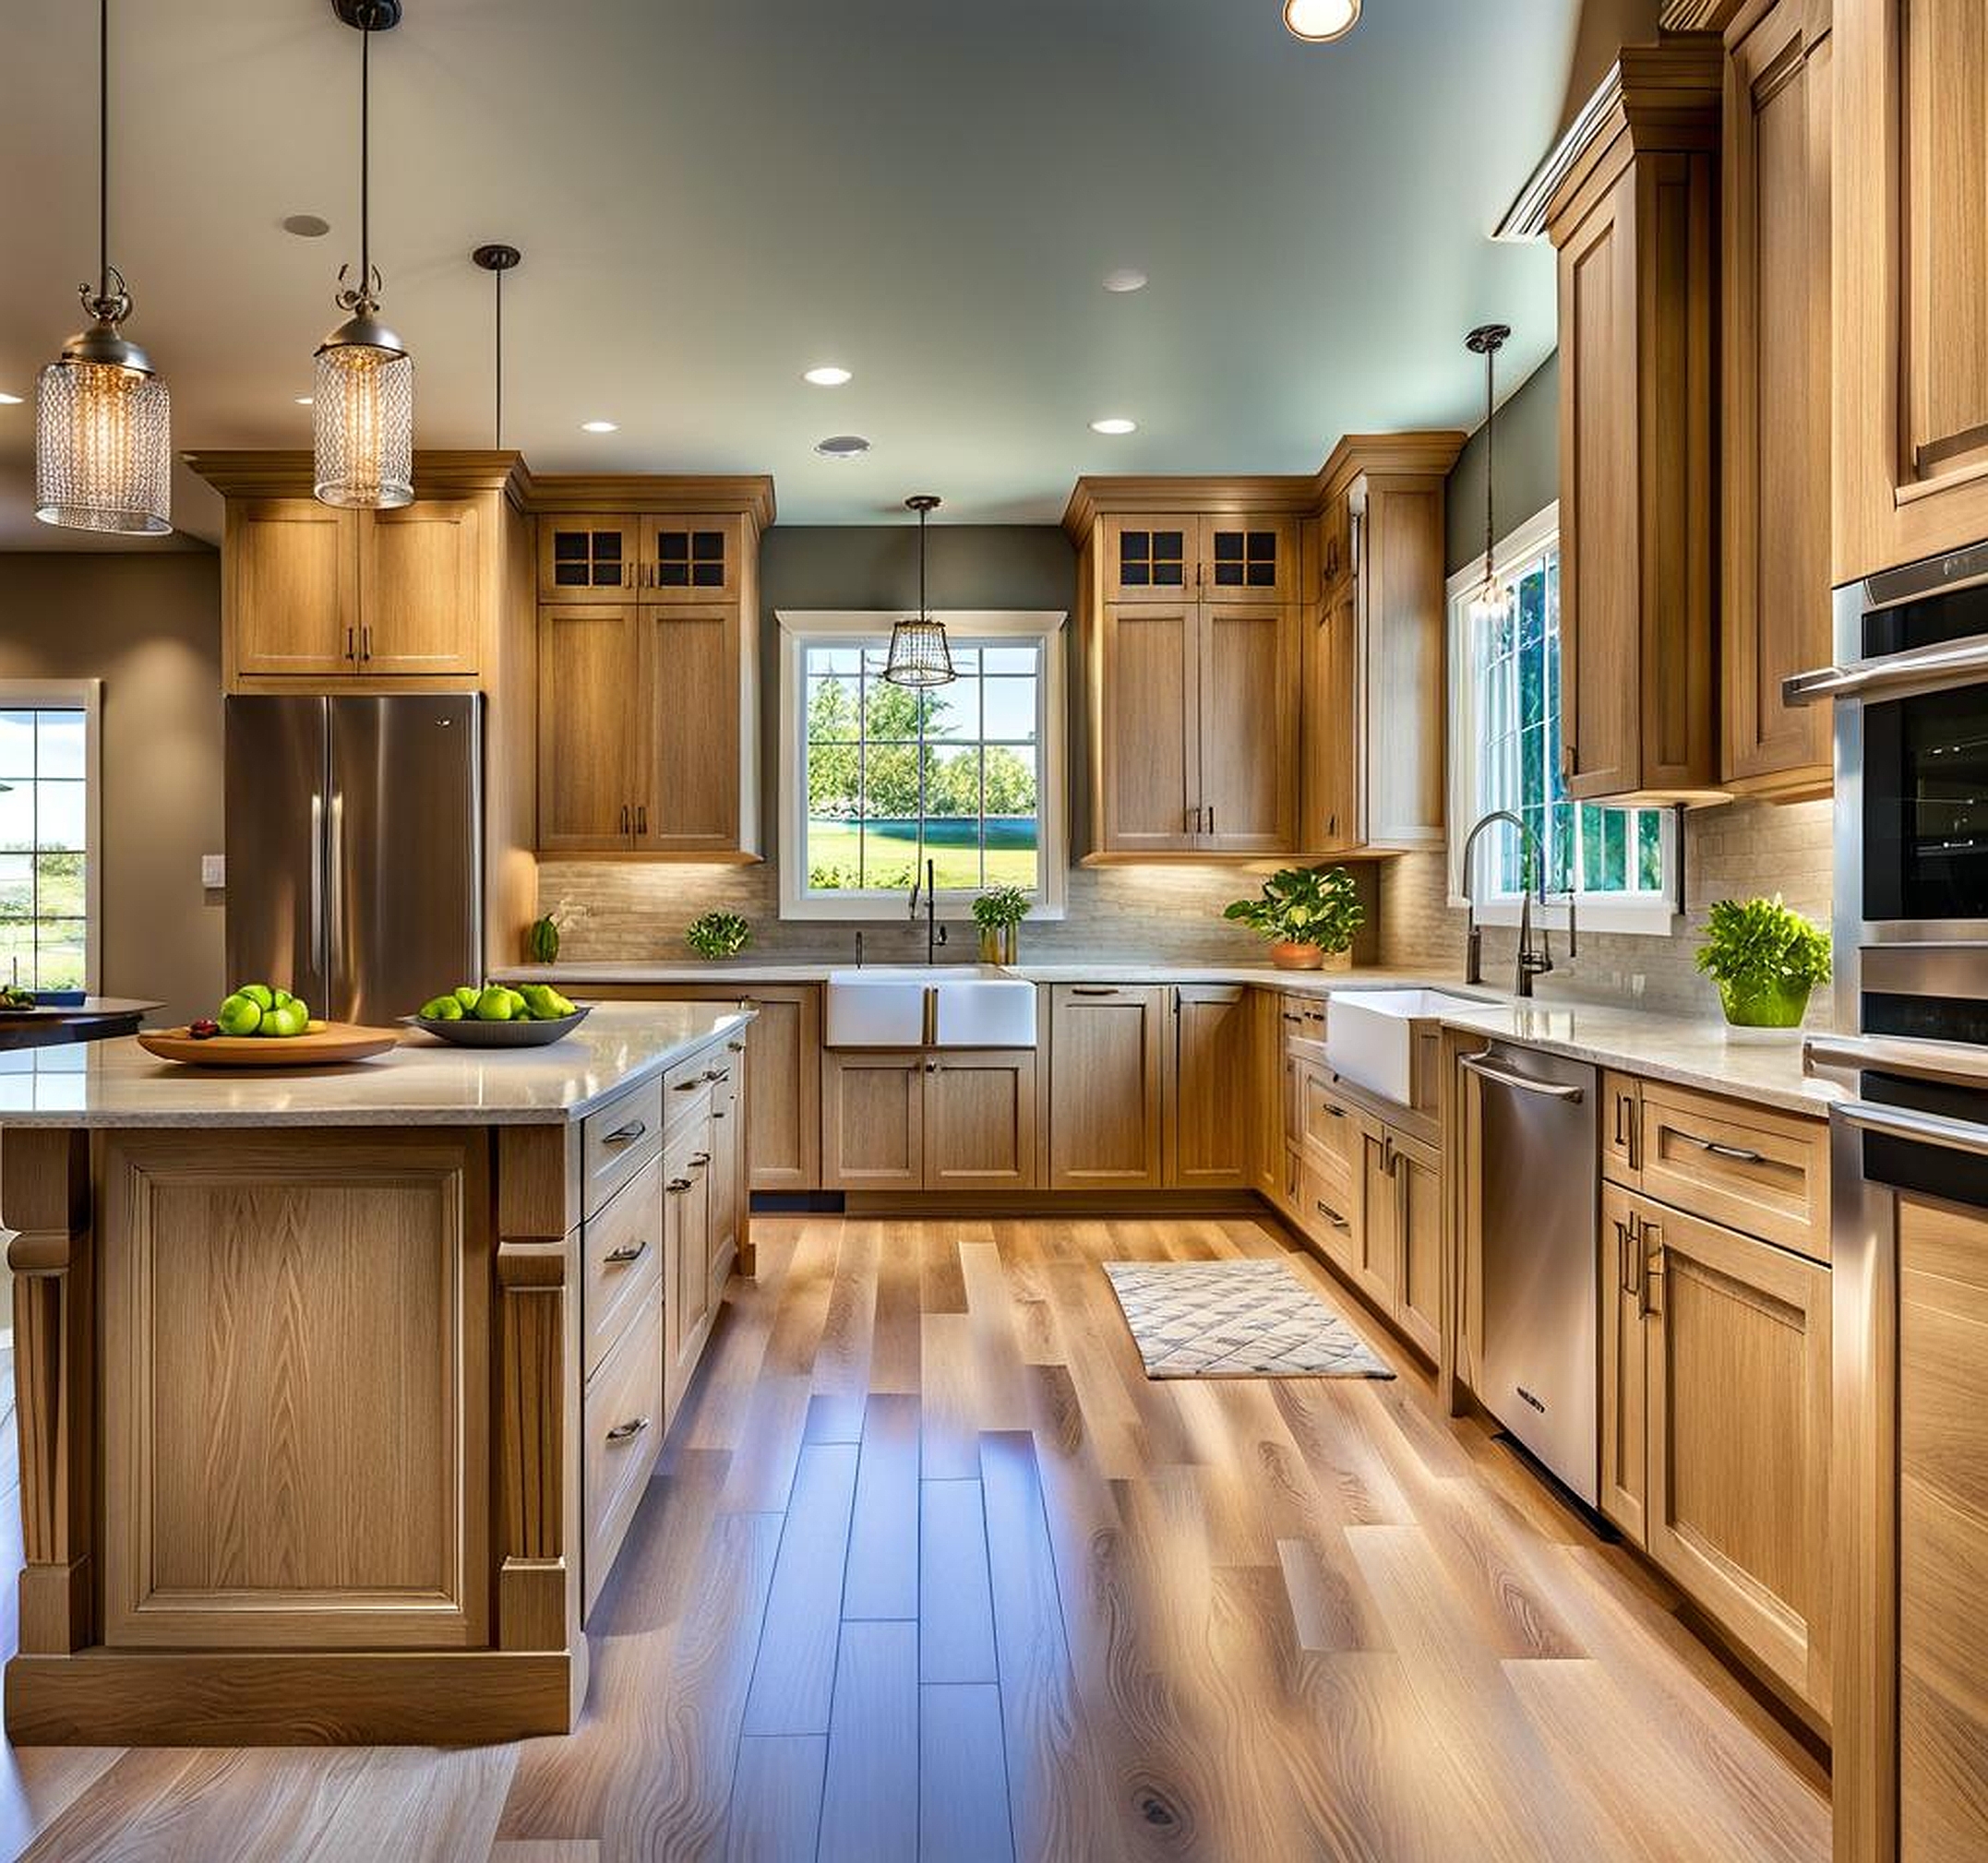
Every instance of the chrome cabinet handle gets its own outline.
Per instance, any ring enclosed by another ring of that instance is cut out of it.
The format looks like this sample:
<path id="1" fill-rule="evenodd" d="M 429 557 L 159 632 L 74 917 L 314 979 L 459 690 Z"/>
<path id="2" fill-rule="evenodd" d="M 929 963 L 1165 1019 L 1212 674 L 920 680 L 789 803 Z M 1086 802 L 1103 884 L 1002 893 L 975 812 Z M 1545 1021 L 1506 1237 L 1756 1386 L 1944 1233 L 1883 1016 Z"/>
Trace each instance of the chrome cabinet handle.
<path id="1" fill-rule="evenodd" d="M 646 1121 L 639 1119 L 629 1122 L 605 1134 L 603 1143 L 617 1145 L 630 1142 L 642 1137 L 647 1131 Z"/>
<path id="2" fill-rule="evenodd" d="M 605 1265 L 626 1265 L 638 1260 L 646 1253 L 649 1247 L 648 1241 L 644 1239 L 630 1246 L 625 1246 L 609 1252 L 604 1259 Z"/>
<path id="3" fill-rule="evenodd" d="M 1707 1140 L 1687 1132 L 1678 1131 L 1677 1136 L 1688 1143 L 1710 1154 L 1739 1163 L 1759 1164 L 1768 1162 L 1764 1155 L 1756 1151 L 1729 1145 Z"/>
<path id="4" fill-rule="evenodd" d="M 606 1441 L 611 1444 L 617 1444 L 631 1440 L 650 1427 L 651 1418 L 646 1415 L 641 1415 L 612 1427 L 606 1432 Z"/>
<path id="5" fill-rule="evenodd" d="M 625 803 L 621 806 L 619 814 L 619 832 L 624 835 L 631 833 L 631 813 L 629 806 Z"/>
<path id="6" fill-rule="evenodd" d="M 646 803 L 637 805 L 636 815 L 636 833 L 640 836 L 644 836 L 648 833 Z"/>
<path id="7" fill-rule="evenodd" d="M 693 1181 L 686 1176 L 670 1179 L 665 1188 L 672 1194 L 682 1194 L 693 1188 Z"/>
<path id="8" fill-rule="evenodd" d="M 1107 997 L 1118 996 L 1119 990 L 1114 986 L 1096 986 L 1077 985 L 1072 987 L 1072 995 L 1088 997 Z"/>
<path id="9" fill-rule="evenodd" d="M 1479 1055 L 1459 1057 L 1461 1065 L 1480 1077 L 1504 1086 L 1543 1096 L 1577 1104 L 1584 1098 L 1584 1090 L 1577 1086 L 1537 1081 L 1489 1064 L 1490 1049 Z"/>
<path id="10" fill-rule="evenodd" d="M 688 1162 L 690 1168 L 699 1169 L 708 1165 L 711 1162 L 711 1154 L 707 1152 L 699 1152 L 691 1156 Z"/>
<path id="11" fill-rule="evenodd" d="M 1348 1221 L 1321 1200 L 1314 1200 L 1317 1212 L 1325 1217 L 1337 1229 L 1349 1233 L 1350 1227 Z"/>

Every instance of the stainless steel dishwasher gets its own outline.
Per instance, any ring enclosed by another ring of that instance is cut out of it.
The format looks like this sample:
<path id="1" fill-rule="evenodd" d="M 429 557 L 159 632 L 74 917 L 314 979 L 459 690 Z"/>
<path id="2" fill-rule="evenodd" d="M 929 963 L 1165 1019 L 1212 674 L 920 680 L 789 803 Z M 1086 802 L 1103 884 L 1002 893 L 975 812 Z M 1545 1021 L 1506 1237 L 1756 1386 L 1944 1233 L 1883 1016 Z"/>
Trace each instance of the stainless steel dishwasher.
<path id="1" fill-rule="evenodd" d="M 1468 1200 L 1476 1231 L 1482 1365 L 1478 1367 L 1477 1394 L 1494 1417 L 1566 1487 L 1591 1507 L 1599 1503 L 1598 1254 L 1599 1101 L 1597 1069 L 1532 1049 L 1491 1041 L 1481 1052 L 1461 1057 L 1468 1078 L 1477 1198 Z"/>

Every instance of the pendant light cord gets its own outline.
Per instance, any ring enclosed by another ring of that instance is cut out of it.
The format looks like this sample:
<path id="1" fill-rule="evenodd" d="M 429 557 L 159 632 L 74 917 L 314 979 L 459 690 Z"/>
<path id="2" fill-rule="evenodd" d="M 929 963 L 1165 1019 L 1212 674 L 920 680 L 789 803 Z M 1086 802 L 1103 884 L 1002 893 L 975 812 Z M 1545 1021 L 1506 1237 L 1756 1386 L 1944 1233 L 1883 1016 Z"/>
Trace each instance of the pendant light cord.
<path id="1" fill-rule="evenodd" d="M 495 367 L 495 445 L 497 449 L 502 450 L 503 422 L 503 269 L 496 271 Z"/>
<path id="2" fill-rule="evenodd" d="M 1494 502 L 1495 458 L 1494 348 L 1488 345 L 1485 352 L 1487 419 L 1486 425 L 1486 535 L 1485 571 L 1488 585 L 1492 579 L 1495 540 Z"/>
<path id="3" fill-rule="evenodd" d="M 362 243 L 360 289 L 362 295 L 369 299 L 372 295 L 370 255 L 369 204 L 369 77 L 370 45 L 373 29 L 369 19 L 362 26 L 362 98 L 361 119 L 362 174 L 361 221 Z"/>
<path id="4" fill-rule="evenodd" d="M 108 15 L 109 0 L 100 0 L 100 254 L 99 295 L 105 298 L 109 297 L 108 222 L 108 120 L 109 93 L 108 52 L 109 42 Z"/>
<path id="5" fill-rule="evenodd" d="M 929 612 L 927 587 L 927 523 L 928 517 L 928 508 L 921 508 L 919 514 L 920 531 L 919 543 L 920 600 L 919 614 L 920 621 L 929 621 Z"/>

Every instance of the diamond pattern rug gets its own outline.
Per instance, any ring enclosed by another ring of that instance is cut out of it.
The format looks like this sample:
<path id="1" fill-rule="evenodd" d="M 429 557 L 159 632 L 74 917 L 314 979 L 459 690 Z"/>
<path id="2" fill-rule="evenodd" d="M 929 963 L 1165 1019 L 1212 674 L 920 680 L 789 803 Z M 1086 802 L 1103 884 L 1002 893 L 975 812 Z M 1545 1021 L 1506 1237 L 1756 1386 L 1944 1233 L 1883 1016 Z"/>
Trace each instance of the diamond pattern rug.
<path id="1" fill-rule="evenodd" d="M 1395 1374 L 1368 1349 L 1347 1324 L 1284 1261 L 1245 1260 L 1204 1262 L 1118 1262 L 1103 1264 L 1151 1379 L 1305 1377 L 1392 1379 Z"/>

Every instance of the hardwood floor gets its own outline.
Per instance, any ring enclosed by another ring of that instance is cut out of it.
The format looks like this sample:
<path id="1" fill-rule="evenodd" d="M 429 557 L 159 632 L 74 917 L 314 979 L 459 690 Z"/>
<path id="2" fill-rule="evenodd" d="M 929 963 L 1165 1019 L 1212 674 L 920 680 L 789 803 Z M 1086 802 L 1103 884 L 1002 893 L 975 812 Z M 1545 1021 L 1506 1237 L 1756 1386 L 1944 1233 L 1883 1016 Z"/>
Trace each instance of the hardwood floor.
<path id="1" fill-rule="evenodd" d="M 1280 1239 L 1250 1221 L 895 1223 L 812 1218 L 759 1222 L 762 1280 L 733 1285 L 713 1348 L 593 1620 L 593 1673 L 586 1719 L 571 1738 L 476 1750 L 9 1750 L 0 1767 L 0 1854 L 42 1859 L 461 1859 L 461 1863 L 614 1863 L 680 1858 L 964 1863 L 988 1858 L 1418 1863 L 1425 1858 L 1824 1863 L 1829 1850 L 1826 1780 L 1679 1620 L 1657 1581 L 1563 1509 L 1482 1429 L 1441 1418 L 1423 1379 L 1149 1384 L 1098 1262 L 1279 1253 Z M 0 1560 L 18 1558 L 18 1507 L 0 1508 Z M 1306 1264 L 1392 1363 L 1403 1358 Z M 0 1622 L 12 1648 L 12 1586 Z"/>

